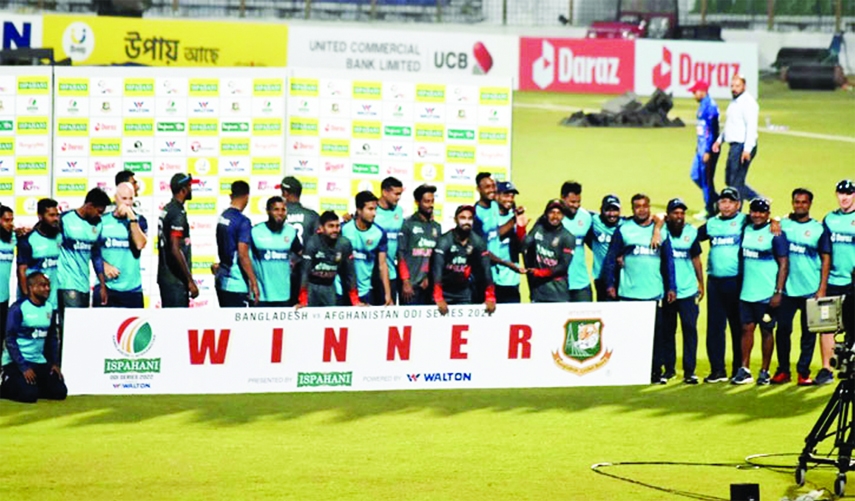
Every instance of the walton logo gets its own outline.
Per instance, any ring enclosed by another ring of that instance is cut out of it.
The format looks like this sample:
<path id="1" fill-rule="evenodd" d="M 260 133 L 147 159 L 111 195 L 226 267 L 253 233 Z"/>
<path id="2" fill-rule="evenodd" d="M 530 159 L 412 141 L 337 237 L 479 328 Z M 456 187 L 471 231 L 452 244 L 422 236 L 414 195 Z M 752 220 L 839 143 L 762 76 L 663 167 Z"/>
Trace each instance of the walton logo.
<path id="1" fill-rule="evenodd" d="M 113 338 L 114 345 L 118 352 L 126 358 L 118 359 L 106 359 L 104 363 L 104 373 L 160 373 L 160 359 L 145 359 L 141 357 L 150 350 L 154 343 L 155 337 L 150 325 L 144 320 L 137 317 L 130 317 L 121 324 Z"/>
<path id="2" fill-rule="evenodd" d="M 65 171 L 68 172 L 83 172 L 81 171 L 83 170 L 78 168 L 78 162 L 74 161 L 74 162 L 70 161 L 66 162 L 66 167 Z"/>
<path id="3" fill-rule="evenodd" d="M 603 324 L 601 319 L 577 319 L 566 321 L 564 343 L 562 349 L 553 352 L 553 360 L 561 369 L 581 376 L 602 368 L 609 361 L 613 350 L 605 349 L 603 343 Z"/>
<path id="4" fill-rule="evenodd" d="M 672 79 L 672 56 L 671 52 L 668 48 L 663 46 L 662 60 L 653 68 L 652 78 L 654 87 L 664 90 L 668 89 L 671 85 Z"/>

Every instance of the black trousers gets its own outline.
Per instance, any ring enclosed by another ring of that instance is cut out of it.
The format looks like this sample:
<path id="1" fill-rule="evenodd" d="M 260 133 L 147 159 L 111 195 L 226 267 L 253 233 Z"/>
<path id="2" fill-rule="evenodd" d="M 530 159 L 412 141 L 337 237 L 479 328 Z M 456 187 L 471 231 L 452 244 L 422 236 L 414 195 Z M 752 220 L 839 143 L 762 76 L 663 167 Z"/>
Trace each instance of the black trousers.
<path id="1" fill-rule="evenodd" d="M 508 304 L 521 302 L 521 298 L 519 290 L 519 286 L 505 286 L 495 285 L 496 303 L 501 303 Z"/>
<path id="2" fill-rule="evenodd" d="M 64 382 L 55 374 L 51 374 L 51 367 L 47 364 L 29 364 L 36 375 L 36 384 L 29 384 L 16 364 L 12 363 L 3 367 L 3 379 L 0 385 L 0 398 L 25 403 L 35 403 L 39 398 L 53 400 L 64 400 L 67 395 L 67 388 Z"/>
<path id="3" fill-rule="evenodd" d="M 107 288 L 108 301 L 106 305 L 101 305 L 100 294 L 101 285 L 99 283 L 94 287 L 92 295 L 93 299 L 92 304 L 93 308 L 101 307 L 122 308 L 144 308 L 144 299 L 142 291 L 136 292 L 129 292 L 115 291 Z"/>
<path id="4" fill-rule="evenodd" d="M 179 283 L 158 283 L 160 291 L 161 301 L 162 308 L 189 308 L 189 290 L 186 285 Z"/>
<path id="5" fill-rule="evenodd" d="M 426 289 L 413 285 L 414 296 L 410 302 L 405 302 L 403 298 L 403 294 L 402 281 L 399 296 L 401 305 L 408 305 L 412 306 L 419 305 L 430 305 L 434 304 L 432 294 L 432 287 L 430 284 Z"/>
<path id="6" fill-rule="evenodd" d="M 236 293 L 222 290 L 217 287 L 216 291 L 220 308 L 243 308 L 248 306 L 247 294 L 243 293 Z"/>
<path id="7" fill-rule="evenodd" d="M 675 372 L 676 360 L 676 333 L 678 321 L 678 315 L 682 330 L 683 342 L 683 368 L 684 376 L 694 375 L 696 368 L 696 358 L 698 338 L 697 324 L 699 312 L 699 308 L 695 301 L 695 296 L 676 300 L 672 303 L 663 302 L 663 325 L 664 363 L 666 372 Z"/>
<path id="8" fill-rule="evenodd" d="M 732 350 L 732 375 L 740 368 L 742 363 L 741 341 L 742 337 L 742 324 L 739 307 L 740 282 L 737 277 L 718 278 L 709 276 L 707 284 L 707 353 L 711 368 L 711 372 L 725 372 L 726 328 L 730 328 Z"/>
<path id="9" fill-rule="evenodd" d="M 7 318 L 8 318 L 9 300 L 0 303 L 0 351 L 1 353 L 5 346 L 5 338 Z"/>
<path id="10" fill-rule="evenodd" d="M 757 152 L 757 146 L 755 146 L 750 153 L 750 158 L 747 162 L 743 162 L 741 158 L 744 150 L 744 143 L 730 143 L 726 166 L 726 182 L 727 186 L 735 188 L 738 190 L 743 200 L 749 201 L 759 197 L 759 194 L 746 184 L 747 173 L 751 163 Z"/>

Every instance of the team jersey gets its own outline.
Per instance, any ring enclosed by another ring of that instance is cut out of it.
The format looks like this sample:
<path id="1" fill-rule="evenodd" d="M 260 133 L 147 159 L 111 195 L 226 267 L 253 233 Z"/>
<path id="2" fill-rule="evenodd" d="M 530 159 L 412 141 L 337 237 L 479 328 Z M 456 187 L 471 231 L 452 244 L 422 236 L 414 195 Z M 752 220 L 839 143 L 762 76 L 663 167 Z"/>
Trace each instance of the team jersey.
<path id="1" fill-rule="evenodd" d="M 398 204 L 392 209 L 385 209 L 378 204 L 374 224 L 381 228 L 385 232 L 387 239 L 387 263 L 389 271 L 389 279 L 393 280 L 398 277 L 397 270 L 397 251 L 399 243 L 398 239 L 404 222 L 403 210 Z"/>
<path id="2" fill-rule="evenodd" d="M 658 300 L 662 298 L 666 289 L 676 291 L 676 284 L 672 246 L 666 231 L 662 236 L 662 243 L 654 250 L 650 245 L 654 230 L 653 223 L 642 227 L 634 220 L 628 220 L 615 232 L 605 261 L 603 271 L 606 275 L 606 287 L 614 287 L 617 256 L 623 256 L 624 264 L 620 270 L 618 295 L 623 298 L 639 300 Z"/>
<path id="3" fill-rule="evenodd" d="M 707 95 L 699 104 L 697 115 L 696 133 L 697 135 L 697 153 L 702 155 L 711 151 L 712 144 L 715 142 L 719 135 L 719 110 L 717 104 L 711 96 Z"/>
<path id="4" fill-rule="evenodd" d="M 379 226 L 373 224 L 365 230 L 357 229 L 355 218 L 342 226 L 341 235 L 351 243 L 352 247 L 356 283 L 359 296 L 363 297 L 372 290 L 372 280 L 379 254 L 387 252 L 388 246 L 386 234 Z M 338 294 L 342 294 L 341 281 L 336 279 L 336 289 Z"/>
<path id="5" fill-rule="evenodd" d="M 746 214 L 738 213 L 732 217 L 724 219 L 720 214 L 710 219 L 700 228 L 698 237 L 700 241 L 710 239 L 710 248 L 707 263 L 707 269 L 709 276 L 719 278 L 735 277 L 739 275 L 739 265 L 740 247 L 742 239 L 742 234 L 748 220 Z"/>
<path id="6" fill-rule="evenodd" d="M 298 230 L 293 226 L 285 223 L 279 231 L 274 232 L 266 222 L 253 226 L 251 230 L 251 256 L 260 294 L 259 300 L 263 302 L 276 302 L 289 301 L 291 297 L 291 286 L 292 262 L 302 251 L 302 245 L 297 235 Z"/>
<path id="7" fill-rule="evenodd" d="M 479 236 L 485 243 L 488 251 L 496 255 L 499 251 L 499 225 L 499 207 L 497 201 L 491 201 L 489 207 L 484 207 L 477 203 L 475 205 L 475 220 L 473 226 L 472 232 Z"/>
<path id="8" fill-rule="evenodd" d="M 7 302 L 10 298 L 10 284 L 12 273 L 13 264 L 15 259 L 15 248 L 17 244 L 16 234 L 12 233 L 9 243 L 0 239 L 0 302 Z M 0 326 L 0 329 L 5 328 L 5 326 Z"/>
<path id="9" fill-rule="evenodd" d="M 740 256 L 742 262 L 743 274 L 742 289 L 740 295 L 740 300 L 748 302 L 768 302 L 774 294 L 776 287 L 778 268 L 778 263 L 776 258 L 787 257 L 789 244 L 785 235 L 777 236 L 773 235 L 768 223 L 757 229 L 752 224 L 745 228 L 742 239 Z"/>
<path id="10" fill-rule="evenodd" d="M 620 227 L 624 220 L 620 218 L 614 226 L 609 226 L 603 221 L 602 216 L 597 216 L 592 218 L 592 223 L 591 228 L 585 238 L 584 242 L 591 248 L 593 255 L 593 261 L 592 272 L 595 279 L 601 279 L 603 261 L 605 258 L 615 230 Z"/>
<path id="11" fill-rule="evenodd" d="M 297 231 L 297 237 L 302 242 L 306 242 L 310 235 L 317 233 L 319 225 L 319 217 L 318 213 L 311 209 L 304 207 L 300 202 L 294 203 L 286 203 L 287 214 L 286 215 L 286 223 L 294 226 Z"/>
<path id="12" fill-rule="evenodd" d="M 30 364 L 40 364 L 53 363 L 58 360 L 58 345 L 55 325 L 52 321 L 54 308 L 49 302 L 41 306 L 37 306 L 28 299 L 23 298 L 12 305 L 9 310 L 6 331 L 6 337 L 2 354 L 2 365 L 4 366 L 14 362 L 22 373 L 28 369 Z"/>
<path id="13" fill-rule="evenodd" d="M 684 225 L 680 234 L 675 235 L 667 228 L 667 237 L 671 245 L 674 264 L 677 300 L 693 297 L 698 294 L 698 282 L 693 263 L 693 258 L 700 256 L 702 251 L 697 236 L 698 230 L 690 225 Z"/>
<path id="14" fill-rule="evenodd" d="M 96 245 L 101 258 L 105 262 L 113 266 L 119 270 L 119 276 L 112 279 L 107 278 L 106 285 L 108 289 L 119 292 L 142 292 L 142 283 L 140 265 L 140 251 L 132 248 L 130 221 L 126 218 L 117 218 L 112 212 L 105 215 L 102 219 L 102 228 L 100 237 Z M 146 234 L 148 230 L 147 221 L 142 215 L 138 215 L 138 224 L 141 231 Z"/>
<path id="15" fill-rule="evenodd" d="M 27 236 L 18 241 L 18 249 L 17 264 L 27 266 L 26 272 L 27 276 L 34 272 L 42 272 L 50 280 L 51 286 L 50 296 L 48 302 L 54 307 L 58 306 L 57 298 L 58 284 L 57 280 L 60 249 L 61 235 L 57 234 L 54 238 L 48 238 L 34 228 Z"/>
<path id="16" fill-rule="evenodd" d="M 832 265 L 828 283 L 832 285 L 845 287 L 852 284 L 852 272 L 855 267 L 855 211 L 845 213 L 838 209 L 828 214 L 825 218 L 823 223 L 829 234 L 832 245 Z"/>
<path id="17" fill-rule="evenodd" d="M 570 300 L 569 290 L 567 286 L 567 274 L 576 245 L 576 238 L 561 225 L 554 228 L 542 221 L 538 221 L 526 237 L 523 244 L 525 266 L 529 270 L 528 279 L 530 294 L 530 301 L 535 302 L 565 302 Z"/>
<path id="18" fill-rule="evenodd" d="M 431 257 L 441 234 L 441 226 L 433 220 L 426 221 L 417 213 L 405 220 L 402 226 L 398 241 L 398 260 L 399 274 L 402 279 L 409 279 L 413 285 L 421 284 L 425 279 L 429 279 L 431 272 L 430 267 Z"/>
<path id="19" fill-rule="evenodd" d="M 516 237 L 515 232 L 510 231 L 503 237 L 499 237 L 498 242 L 497 253 L 493 253 L 500 259 L 514 263 L 518 261 L 517 256 L 518 252 L 517 249 L 518 245 L 513 241 Z M 520 274 L 513 270 L 505 266 L 498 264 L 492 264 L 492 270 L 493 278 L 496 285 L 514 287 L 520 285 Z M 515 218 L 515 214 L 511 211 L 506 214 L 502 215 L 500 211 L 498 218 L 498 226 L 500 227 Z"/>
<path id="20" fill-rule="evenodd" d="M 216 238 L 218 251 L 219 265 L 216 276 L 217 285 L 221 290 L 234 293 L 244 294 L 249 292 L 248 283 L 245 273 L 240 267 L 238 251 L 239 244 L 250 245 L 252 225 L 249 219 L 239 210 L 233 207 L 229 207 L 220 215 L 216 231 Z"/>
<path id="21" fill-rule="evenodd" d="M 171 243 L 173 239 L 178 240 L 179 248 L 185 259 L 188 267 L 192 268 L 192 259 L 190 229 L 183 204 L 173 199 L 163 208 L 160 214 L 158 224 L 158 283 L 166 286 L 175 285 L 187 286 L 185 277 L 177 260 L 172 256 Z"/>
<path id="22" fill-rule="evenodd" d="M 75 209 L 63 214 L 60 219 L 61 233 L 58 278 L 58 289 L 88 293 L 90 289 L 90 269 L 89 264 L 93 259 L 93 247 L 100 236 L 102 222 L 94 225 L 80 216 Z"/>
<path id="23" fill-rule="evenodd" d="M 434 300 L 438 303 L 443 300 L 450 304 L 467 304 L 471 302 L 474 286 L 483 284 L 485 288 L 485 298 L 495 301 L 493 281 L 490 269 L 490 259 L 486 244 L 482 238 L 471 231 L 465 244 L 458 241 L 454 230 L 450 230 L 441 236 L 434 252 L 434 259 L 432 265 L 432 272 L 434 283 Z"/>
<path id="24" fill-rule="evenodd" d="M 347 289 L 353 292 L 351 300 L 355 294 L 355 272 L 352 246 L 350 241 L 345 237 L 341 236 L 335 240 L 331 241 L 319 234 L 311 234 L 305 244 L 301 265 L 302 287 L 300 300 L 301 304 L 312 306 L 336 306 L 336 283 L 344 283 Z"/>
<path id="25" fill-rule="evenodd" d="M 574 253 L 568 273 L 568 284 L 569 290 L 579 290 L 590 286 L 590 278 L 587 267 L 585 249 L 581 244 Z M 593 220 L 591 213 L 584 209 L 580 208 L 572 219 L 567 217 L 563 219 L 562 223 L 565 229 L 569 231 L 576 239 L 576 241 L 583 242 L 585 238 L 592 226 Z"/>
<path id="26" fill-rule="evenodd" d="M 784 235 L 786 235 L 789 246 L 789 254 L 788 274 L 785 287 L 785 294 L 791 297 L 811 297 L 818 291 L 821 277 L 821 254 L 831 254 L 832 248 L 830 236 L 821 223 L 813 219 L 803 222 L 799 222 L 787 217 L 781 221 L 781 228 Z"/>

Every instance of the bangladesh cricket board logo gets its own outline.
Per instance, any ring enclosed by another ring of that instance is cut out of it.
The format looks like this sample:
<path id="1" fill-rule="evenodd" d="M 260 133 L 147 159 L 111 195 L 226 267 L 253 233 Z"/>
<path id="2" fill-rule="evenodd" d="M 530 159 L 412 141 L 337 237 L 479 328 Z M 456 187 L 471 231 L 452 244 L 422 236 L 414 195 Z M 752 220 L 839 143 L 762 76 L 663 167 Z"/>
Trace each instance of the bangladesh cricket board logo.
<path id="1" fill-rule="evenodd" d="M 159 373 L 161 369 L 161 358 L 142 358 L 153 347 L 155 340 L 155 335 L 149 323 L 145 320 L 138 317 L 130 317 L 121 324 L 113 338 L 114 347 L 125 358 L 111 359 L 105 359 L 104 374 L 121 373 Z"/>
<path id="2" fill-rule="evenodd" d="M 553 358 L 556 364 L 562 369 L 580 376 L 593 372 L 603 367 L 610 360 L 612 353 L 611 349 L 606 349 L 603 343 L 603 323 L 601 319 L 570 319 L 564 325 L 565 336 L 562 348 L 553 352 Z"/>

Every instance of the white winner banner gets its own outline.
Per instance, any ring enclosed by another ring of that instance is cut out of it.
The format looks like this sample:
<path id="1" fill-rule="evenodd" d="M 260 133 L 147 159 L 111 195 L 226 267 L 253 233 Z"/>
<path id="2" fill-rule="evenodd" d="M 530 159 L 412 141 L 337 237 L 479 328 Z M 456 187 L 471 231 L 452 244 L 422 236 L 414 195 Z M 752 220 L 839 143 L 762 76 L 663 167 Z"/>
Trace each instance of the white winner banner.
<path id="1" fill-rule="evenodd" d="M 614 303 L 500 304 L 493 316 L 487 316 L 482 305 L 451 307 L 448 316 L 440 316 L 436 307 L 261 309 L 180 310 L 68 309 L 62 366 L 70 394 L 185 394 L 432 389 L 560 387 L 647 384 L 650 378 L 655 303 Z"/>

